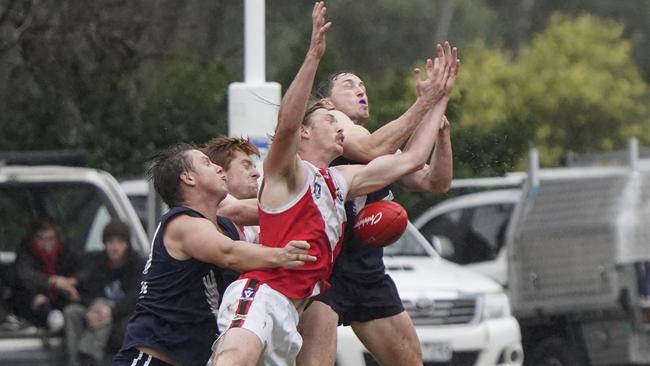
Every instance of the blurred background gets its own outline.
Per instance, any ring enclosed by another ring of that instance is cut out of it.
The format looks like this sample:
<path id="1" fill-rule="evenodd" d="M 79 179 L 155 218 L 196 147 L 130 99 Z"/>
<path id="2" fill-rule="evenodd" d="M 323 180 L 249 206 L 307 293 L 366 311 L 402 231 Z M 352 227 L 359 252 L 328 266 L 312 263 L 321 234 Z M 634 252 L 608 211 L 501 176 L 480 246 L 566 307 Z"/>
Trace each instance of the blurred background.
<path id="1" fill-rule="evenodd" d="M 328 49 L 319 71 L 320 79 L 332 71 L 349 70 L 363 78 L 368 87 L 371 113 L 370 130 L 400 115 L 414 100 L 413 67 L 422 67 L 426 58 L 433 56 L 435 43 L 448 39 L 459 48 L 462 62 L 461 75 L 447 113 L 452 125 L 455 178 L 490 176 L 525 169 L 528 148 L 538 147 L 542 166 L 561 166 L 568 155 L 624 149 L 628 137 L 637 136 L 642 147 L 650 143 L 650 2 L 643 0 L 610 1 L 606 0 L 447 0 L 369 1 L 331 0 L 326 3 L 333 26 L 328 35 Z M 89 165 L 122 177 L 142 176 L 145 162 L 154 150 L 178 141 L 204 142 L 214 136 L 227 133 L 227 85 L 243 79 L 243 1 L 171 0 L 141 1 L 97 0 L 81 3 L 76 1 L 0 0 L 0 150 L 84 149 L 88 154 Z M 303 59 L 310 35 L 312 1 L 266 0 L 267 80 L 280 82 L 285 91 Z M 433 201 L 427 197 L 399 191 L 396 195 L 414 218 Z"/>

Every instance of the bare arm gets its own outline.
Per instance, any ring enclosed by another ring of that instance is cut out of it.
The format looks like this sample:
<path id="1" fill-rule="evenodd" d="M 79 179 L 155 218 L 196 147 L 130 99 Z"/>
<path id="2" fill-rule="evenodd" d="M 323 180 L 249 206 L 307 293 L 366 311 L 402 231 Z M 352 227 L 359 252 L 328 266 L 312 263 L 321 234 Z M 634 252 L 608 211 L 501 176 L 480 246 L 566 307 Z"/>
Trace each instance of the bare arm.
<path id="1" fill-rule="evenodd" d="M 451 49 L 449 43 L 445 41 L 444 50 L 445 57 L 450 65 L 449 76 L 445 82 L 444 91 L 444 95 L 428 113 L 425 119 L 432 122 L 437 121 L 442 124 L 438 130 L 437 137 L 437 141 L 434 152 L 431 157 L 430 164 L 425 166 L 420 170 L 404 177 L 400 182 L 412 191 L 427 192 L 434 194 L 445 193 L 451 184 L 453 173 L 453 161 L 450 137 L 449 122 L 444 115 L 452 90 L 460 68 L 460 63 L 456 48 Z M 418 129 L 410 138 L 405 148 L 405 151 L 409 149 L 415 136 L 422 132 Z"/>
<path id="2" fill-rule="evenodd" d="M 260 245 L 254 245 L 241 241 L 235 241 L 224 235 L 215 227 L 214 223 L 206 219 L 181 215 L 171 220 L 167 225 L 164 236 L 165 247 L 171 256 L 179 260 L 186 260 L 191 258 L 208 263 L 213 263 L 221 267 L 234 269 L 243 272 L 255 269 L 283 267 L 293 267 L 303 265 L 305 261 L 313 261 L 317 258 L 307 255 L 309 244 L 303 241 L 291 241 L 283 248 L 271 248 Z"/>
<path id="3" fill-rule="evenodd" d="M 406 112 L 396 119 L 388 123 L 371 133 L 365 133 L 357 129 L 349 128 L 344 128 L 345 139 L 343 156 L 351 160 L 361 163 L 366 163 L 379 156 L 394 153 L 404 144 L 415 128 L 421 121 L 430 106 L 425 100 L 419 97 Z M 367 131 L 364 127 L 356 126 L 363 130 Z"/>
<path id="4" fill-rule="evenodd" d="M 444 95 L 444 84 L 438 83 L 430 77 L 433 70 L 433 61 L 429 58 L 426 62 L 426 71 L 429 76 L 426 80 L 420 80 L 420 69 L 415 70 L 417 98 L 413 105 L 403 114 L 398 118 L 386 124 L 372 133 L 363 133 L 362 130 L 368 131 L 362 127 L 344 129 L 345 138 L 343 155 L 348 159 L 362 163 L 366 163 L 375 158 L 382 155 L 395 153 L 401 147 L 431 109 Z M 439 44 L 436 48 L 439 60 L 445 58 L 444 50 Z"/>
<path id="5" fill-rule="evenodd" d="M 326 42 L 325 34 L 332 24 L 324 21 L 326 9 L 323 2 L 317 2 L 314 7 L 312 15 L 312 36 L 309 49 L 301 67 L 282 99 L 278 117 L 278 123 L 272 145 L 264 162 L 265 179 L 271 179 L 295 176 L 299 168 L 297 154 L 300 141 L 300 128 L 319 62 L 325 51 Z"/>
<path id="6" fill-rule="evenodd" d="M 343 175 L 349 183 L 349 189 L 348 198 L 366 194 L 392 183 L 403 176 L 423 168 L 424 164 L 431 152 L 440 128 L 440 122 L 446 108 L 448 98 L 441 98 L 433 107 L 431 116 L 418 126 L 403 153 L 382 156 L 373 160 L 364 167 L 353 166 L 349 169 L 342 169 Z M 456 48 L 452 49 L 446 41 L 443 57 L 434 59 L 432 68 L 427 70 L 428 78 L 433 85 L 453 86 L 455 79 L 458 65 Z"/>
<path id="7" fill-rule="evenodd" d="M 381 156 L 373 160 L 365 166 L 353 165 L 336 167 L 340 168 L 349 186 L 348 198 L 352 198 L 370 193 L 388 185 L 398 180 L 404 176 L 415 172 L 422 169 L 426 160 L 431 152 L 435 139 L 432 139 L 428 136 L 436 136 L 435 130 L 440 127 L 436 120 L 431 119 L 418 126 L 418 131 L 414 134 L 413 141 L 409 150 L 404 152 Z"/>
<path id="8" fill-rule="evenodd" d="M 240 200 L 228 194 L 225 199 L 221 201 L 217 209 L 217 214 L 220 216 L 225 217 L 240 225 L 258 225 L 258 214 L 257 199 L 246 199 Z"/>
<path id="9" fill-rule="evenodd" d="M 443 125 L 439 131 L 438 136 L 434 150 L 428 165 L 418 171 L 403 177 L 399 182 L 411 191 L 418 192 L 427 192 L 435 195 L 446 193 L 450 187 L 453 176 L 453 164 L 452 147 L 450 137 L 449 123 L 444 116 Z"/>

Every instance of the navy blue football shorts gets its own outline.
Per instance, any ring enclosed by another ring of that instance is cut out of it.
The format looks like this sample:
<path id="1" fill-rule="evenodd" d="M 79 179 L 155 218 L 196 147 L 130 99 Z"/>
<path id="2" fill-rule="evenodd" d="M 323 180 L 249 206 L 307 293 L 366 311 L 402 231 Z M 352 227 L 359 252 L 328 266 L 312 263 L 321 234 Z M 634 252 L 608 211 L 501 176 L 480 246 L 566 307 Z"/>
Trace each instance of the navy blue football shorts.
<path id="1" fill-rule="evenodd" d="M 154 357 L 135 348 L 131 348 L 127 350 L 122 350 L 117 354 L 114 357 L 112 361 L 111 366 L 145 366 L 143 365 L 152 366 L 174 366 L 170 364 Z"/>
<path id="2" fill-rule="evenodd" d="M 404 311 L 400 297 L 393 281 L 389 275 L 385 274 L 373 282 L 368 282 L 364 278 L 363 282 L 347 279 L 340 276 L 333 275 L 328 281 L 333 285 L 330 289 L 316 297 L 315 301 L 320 301 L 330 306 L 339 315 L 339 325 L 347 326 L 353 321 L 364 322 L 388 317 L 399 314 Z"/>

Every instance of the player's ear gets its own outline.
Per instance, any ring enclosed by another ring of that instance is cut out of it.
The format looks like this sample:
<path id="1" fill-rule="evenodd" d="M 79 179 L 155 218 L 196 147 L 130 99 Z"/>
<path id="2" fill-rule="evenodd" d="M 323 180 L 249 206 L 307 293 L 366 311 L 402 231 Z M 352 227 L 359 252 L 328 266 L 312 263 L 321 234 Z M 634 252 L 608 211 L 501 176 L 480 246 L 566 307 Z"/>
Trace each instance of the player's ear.
<path id="1" fill-rule="evenodd" d="M 301 138 L 306 139 L 310 138 L 310 135 L 311 129 L 303 124 L 303 125 L 300 126 L 300 134 Z"/>
<path id="2" fill-rule="evenodd" d="M 182 172 L 181 171 L 180 178 L 181 182 L 185 183 L 185 184 L 190 186 L 194 186 L 196 183 L 195 179 L 191 171 L 186 170 Z"/>
<path id="3" fill-rule="evenodd" d="M 320 99 L 320 103 L 326 108 L 329 109 L 334 109 L 334 105 L 330 99 L 331 98 L 328 97 Z"/>

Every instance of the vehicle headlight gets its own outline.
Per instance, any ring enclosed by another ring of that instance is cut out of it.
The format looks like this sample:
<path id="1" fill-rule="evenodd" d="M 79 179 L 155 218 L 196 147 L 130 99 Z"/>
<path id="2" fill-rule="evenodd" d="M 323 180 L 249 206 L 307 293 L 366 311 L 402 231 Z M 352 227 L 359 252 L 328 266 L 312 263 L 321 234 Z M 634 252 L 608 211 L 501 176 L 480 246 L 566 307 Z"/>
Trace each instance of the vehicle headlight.
<path id="1" fill-rule="evenodd" d="M 483 296 L 482 316 L 482 320 L 494 319 L 499 318 L 509 317 L 511 314 L 509 301 L 506 295 L 502 293 L 497 293 L 493 294 L 487 294 Z"/>

